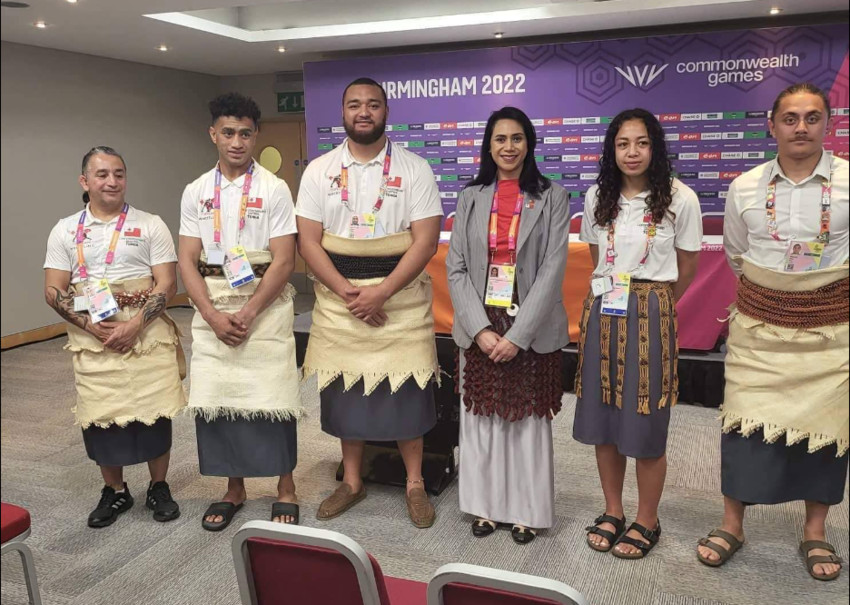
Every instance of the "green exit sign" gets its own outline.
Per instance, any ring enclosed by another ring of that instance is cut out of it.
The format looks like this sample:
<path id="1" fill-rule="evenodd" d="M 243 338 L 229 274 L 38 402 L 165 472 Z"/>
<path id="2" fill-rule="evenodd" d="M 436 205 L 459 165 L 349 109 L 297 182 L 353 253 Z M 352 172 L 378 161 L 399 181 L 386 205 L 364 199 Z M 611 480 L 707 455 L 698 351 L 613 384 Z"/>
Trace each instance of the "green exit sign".
<path id="1" fill-rule="evenodd" d="M 304 92 L 277 92 L 277 107 L 279 113 L 304 113 Z"/>

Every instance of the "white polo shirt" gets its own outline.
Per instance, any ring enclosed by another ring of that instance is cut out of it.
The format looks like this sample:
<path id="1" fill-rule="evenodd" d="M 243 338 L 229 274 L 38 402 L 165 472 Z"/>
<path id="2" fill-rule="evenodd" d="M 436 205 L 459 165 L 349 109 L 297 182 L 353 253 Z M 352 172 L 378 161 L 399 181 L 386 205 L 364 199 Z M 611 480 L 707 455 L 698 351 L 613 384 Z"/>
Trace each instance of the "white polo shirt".
<path id="1" fill-rule="evenodd" d="M 130 206 L 116 249 L 113 263 L 107 267 L 105 263 L 107 253 L 119 216 L 107 222 L 94 218 L 87 204 L 84 228 L 85 238 L 83 242 L 84 255 L 88 273 L 91 279 L 100 279 L 106 276 L 111 282 L 152 276 L 151 266 L 177 261 L 173 239 L 168 228 L 159 216 L 142 211 Z M 76 243 L 77 228 L 82 210 L 60 220 L 54 227 L 49 236 L 44 268 L 71 272 L 71 284 L 80 282 Z"/>
<path id="2" fill-rule="evenodd" d="M 269 250 L 269 239 L 297 233 L 292 197 L 287 184 L 255 161 L 246 215 L 245 225 L 240 240 L 239 229 L 239 218 L 243 186 L 245 178 L 244 174 L 232 182 L 222 176 L 220 197 L 222 228 L 222 245 L 225 252 L 239 243 L 248 251 L 258 251 Z M 216 169 L 213 168 L 185 187 L 181 202 L 181 218 L 179 235 L 198 238 L 206 245 L 214 240 L 213 203 Z"/>
<path id="3" fill-rule="evenodd" d="M 848 260 L 848 224 L 850 220 L 850 203 L 848 199 L 848 162 L 825 151 L 811 175 L 795 184 L 784 174 L 778 161 L 774 159 L 741 175 L 731 183 L 726 200 L 724 227 L 724 242 L 727 258 L 740 256 L 761 267 L 783 271 L 789 240 L 815 241 L 820 232 L 822 178 L 831 178 L 831 206 L 830 243 L 825 247 L 820 268 L 841 265 Z M 768 183 L 776 176 L 775 208 L 778 234 L 782 241 L 777 241 L 768 233 L 766 205 Z M 734 263 L 730 263 L 735 271 L 741 271 Z"/>
<path id="4" fill-rule="evenodd" d="M 339 236 L 348 237 L 352 215 L 371 213 L 376 202 L 381 185 L 387 146 L 373 160 L 363 163 L 356 161 L 350 153 L 347 138 L 341 145 L 310 163 L 302 177 L 297 203 L 296 215 L 322 223 L 324 230 Z M 390 235 L 410 229 L 410 222 L 443 215 L 439 192 L 433 172 L 426 160 L 398 145 L 393 145 L 388 187 L 381 208 L 376 217 L 376 235 Z M 347 206 L 341 202 L 340 175 L 343 164 L 348 170 L 349 201 Z"/>
<path id="5" fill-rule="evenodd" d="M 661 282 L 676 282 L 679 276 L 676 249 L 693 252 L 700 250 L 703 236 L 701 211 L 698 197 L 694 191 L 677 179 L 673 179 L 672 186 L 673 196 L 669 211 L 675 214 L 672 219 L 669 212 L 658 226 L 650 256 L 644 266 L 639 265 L 645 253 L 647 238 L 644 218 L 647 208 L 646 200 L 651 192 L 645 191 L 628 200 L 621 195 L 619 201 L 619 213 L 614 223 L 615 229 L 614 243 L 616 255 L 613 270 L 606 268 L 606 257 L 608 229 L 595 224 L 594 214 L 597 203 L 598 185 L 591 186 L 586 195 L 579 240 L 599 247 L 599 259 L 593 275 L 601 275 L 605 273 L 631 273 L 633 278 Z"/>

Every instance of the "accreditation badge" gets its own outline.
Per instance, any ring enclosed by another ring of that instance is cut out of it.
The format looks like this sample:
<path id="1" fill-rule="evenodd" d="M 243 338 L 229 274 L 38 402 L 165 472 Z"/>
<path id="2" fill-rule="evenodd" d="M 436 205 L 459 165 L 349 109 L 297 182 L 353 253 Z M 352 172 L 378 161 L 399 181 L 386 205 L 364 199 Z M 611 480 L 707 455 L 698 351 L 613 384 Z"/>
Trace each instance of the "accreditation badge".
<path id="1" fill-rule="evenodd" d="M 88 304 L 88 311 L 91 317 L 92 322 L 97 323 L 118 313 L 119 308 L 106 279 L 101 279 L 88 283 L 84 287 L 84 291 Z"/>
<path id="2" fill-rule="evenodd" d="M 612 289 L 602 295 L 601 313 L 605 315 L 618 316 L 623 317 L 627 316 L 630 290 L 631 275 L 628 273 L 617 273 L 613 277 Z"/>
<path id="3" fill-rule="evenodd" d="M 356 214 L 351 217 L 351 221 L 349 227 L 349 238 L 354 239 L 369 239 L 373 238 L 375 234 L 376 216 L 374 213 L 366 213 L 362 214 Z"/>
<path id="4" fill-rule="evenodd" d="M 254 281 L 255 275 L 248 259 L 247 254 L 243 246 L 237 245 L 230 249 L 222 269 L 231 288 L 235 289 L 250 282 Z"/>
<path id="5" fill-rule="evenodd" d="M 824 254 L 824 244 L 819 242 L 806 242 L 795 240 L 791 240 L 785 255 L 785 272 L 804 272 L 813 271 L 820 268 Z"/>
<path id="6" fill-rule="evenodd" d="M 488 276 L 485 294 L 485 305 L 488 306 L 502 308 L 510 308 L 512 303 L 516 268 L 514 265 L 506 264 L 507 265 L 490 264 L 488 270 Z"/>
<path id="7" fill-rule="evenodd" d="M 225 258 L 225 254 L 222 246 L 220 242 L 210 242 L 208 243 L 204 243 L 204 248 L 206 255 L 206 263 L 209 265 L 213 265 L 220 266 L 224 264 Z"/>

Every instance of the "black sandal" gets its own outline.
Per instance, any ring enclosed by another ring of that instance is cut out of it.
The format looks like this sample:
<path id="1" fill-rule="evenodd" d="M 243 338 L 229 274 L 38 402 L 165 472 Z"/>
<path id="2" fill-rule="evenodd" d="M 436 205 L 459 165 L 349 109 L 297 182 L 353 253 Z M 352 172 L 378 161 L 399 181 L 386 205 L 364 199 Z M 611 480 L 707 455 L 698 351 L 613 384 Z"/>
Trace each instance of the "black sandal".
<path id="1" fill-rule="evenodd" d="M 215 502 L 210 505 L 202 517 L 202 528 L 209 531 L 220 531 L 226 528 L 231 522 L 236 512 L 243 507 L 243 503 L 237 504 L 229 502 Z M 222 516 L 223 520 L 219 522 L 207 521 L 207 516 Z"/>
<path id="2" fill-rule="evenodd" d="M 496 530 L 497 524 L 490 520 L 482 518 L 476 518 L 472 524 L 472 534 L 476 537 L 484 537 L 490 535 Z"/>
<path id="3" fill-rule="evenodd" d="M 294 517 L 294 521 L 289 522 L 281 521 L 285 524 L 289 524 L 298 525 L 300 520 L 299 511 L 300 513 L 299 505 L 294 503 L 276 502 L 272 504 L 271 515 L 270 520 L 274 521 L 275 517 L 279 517 L 282 519 L 287 516 Z"/>
<path id="4" fill-rule="evenodd" d="M 660 520 L 658 520 L 655 529 L 651 530 L 635 522 L 630 525 L 627 531 L 620 536 L 615 543 L 614 546 L 621 543 L 627 544 L 638 549 L 640 553 L 634 554 L 628 554 L 622 553 L 615 549 L 611 552 L 614 556 L 624 559 L 639 559 L 646 556 L 658 542 L 661 534 Z M 648 540 L 648 543 L 627 536 L 627 532 L 634 529 L 639 532 L 641 536 Z"/>
<path id="5" fill-rule="evenodd" d="M 613 547 L 618 538 L 625 532 L 625 527 L 626 521 L 625 516 L 620 519 L 604 513 L 594 520 L 594 524 L 585 528 L 589 538 L 592 534 L 598 535 L 608 540 L 608 547 L 603 547 L 593 544 L 588 538 L 586 541 L 589 547 L 599 552 L 609 552 Z M 615 533 L 599 528 L 602 523 L 609 523 L 615 526 Z"/>
<path id="6" fill-rule="evenodd" d="M 515 542 L 522 545 L 527 544 L 534 540 L 537 534 L 536 530 L 520 525 L 514 525 L 511 530 L 512 537 Z"/>

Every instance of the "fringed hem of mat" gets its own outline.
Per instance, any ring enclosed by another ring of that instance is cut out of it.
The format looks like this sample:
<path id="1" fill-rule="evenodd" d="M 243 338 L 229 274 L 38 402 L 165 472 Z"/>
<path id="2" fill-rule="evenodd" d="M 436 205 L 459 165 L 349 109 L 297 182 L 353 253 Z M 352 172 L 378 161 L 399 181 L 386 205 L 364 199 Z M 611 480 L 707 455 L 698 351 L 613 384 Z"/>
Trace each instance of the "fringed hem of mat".
<path id="1" fill-rule="evenodd" d="M 225 291 L 225 293 L 219 294 L 214 294 L 210 297 L 213 304 L 225 304 L 242 303 L 246 302 L 253 296 L 253 292 L 241 294 L 236 291 Z M 297 290 L 291 283 L 287 283 L 283 291 L 273 302 L 280 302 L 285 303 L 294 299 L 297 294 Z M 204 279 L 225 279 L 223 278 L 212 278 L 208 277 Z M 196 305 L 192 302 L 193 307 Z"/>
<path id="2" fill-rule="evenodd" d="M 302 408 L 255 409 L 243 409 L 228 407 L 219 407 L 213 406 L 203 407 L 191 406 L 186 408 L 186 414 L 194 418 L 201 418 L 208 422 L 223 419 L 231 421 L 239 419 L 244 419 L 250 421 L 256 420 L 287 421 L 304 419 L 307 415 L 306 410 Z"/>
<path id="3" fill-rule="evenodd" d="M 363 379 L 365 396 L 371 395 L 376 388 L 385 380 L 389 380 L 391 393 L 395 394 L 408 379 L 413 378 L 416 382 L 420 389 L 424 390 L 432 378 L 436 381 L 437 385 L 441 384 L 440 368 L 437 366 L 404 373 L 400 372 L 379 372 L 375 373 L 363 372 L 348 372 L 341 370 L 328 370 L 309 367 L 305 365 L 303 369 L 303 381 L 315 374 L 318 380 L 318 391 L 322 391 L 341 375 L 343 379 L 343 390 L 348 392 L 358 380 Z"/>
<path id="4" fill-rule="evenodd" d="M 144 416 L 124 417 L 110 421 L 104 422 L 91 420 L 87 421 L 82 421 L 77 418 L 75 424 L 81 426 L 82 430 L 93 426 L 100 428 L 108 428 L 113 425 L 117 425 L 121 428 L 125 428 L 129 424 L 133 422 L 140 422 L 147 426 L 151 426 L 156 423 L 159 419 L 164 418 L 173 419 L 185 408 L 185 404 L 170 412 L 164 412 L 156 414 L 152 416 Z M 76 406 L 72 410 L 76 418 Z"/>
<path id="5" fill-rule="evenodd" d="M 819 433 L 813 433 L 749 418 L 745 418 L 724 410 L 719 417 L 723 424 L 722 431 L 728 434 L 738 428 L 741 435 L 748 438 L 761 428 L 763 430 L 765 443 L 774 444 L 782 435 L 786 435 L 786 445 L 791 446 L 808 439 L 808 453 L 814 453 L 823 448 L 833 444 L 837 445 L 836 457 L 842 457 L 850 448 L 850 441 L 833 436 Z"/>

